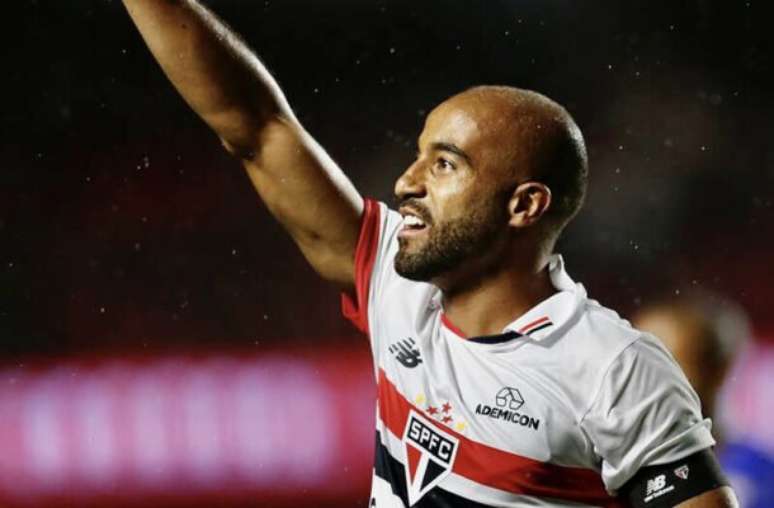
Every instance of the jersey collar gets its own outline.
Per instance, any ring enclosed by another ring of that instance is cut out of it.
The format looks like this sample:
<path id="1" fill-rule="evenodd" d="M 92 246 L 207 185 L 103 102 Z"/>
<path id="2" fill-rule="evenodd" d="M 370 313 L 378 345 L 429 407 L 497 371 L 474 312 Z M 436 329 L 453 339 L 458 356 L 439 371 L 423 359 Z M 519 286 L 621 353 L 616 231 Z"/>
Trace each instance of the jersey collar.
<path id="1" fill-rule="evenodd" d="M 540 341 L 560 330 L 576 315 L 587 296 L 586 292 L 582 284 L 575 283 L 565 271 L 563 258 L 559 254 L 555 254 L 550 257 L 548 269 L 551 282 L 558 292 L 541 302 L 504 328 L 501 334 L 484 337 L 467 337 L 472 342 L 487 344 L 497 344 L 510 341 L 515 338 L 526 339 Z M 458 330 L 441 312 L 441 320 L 445 328 L 462 338 L 466 338 L 463 333 Z M 433 298 L 433 306 L 441 308 L 442 295 L 440 291 Z"/>
<path id="2" fill-rule="evenodd" d="M 536 341 L 542 340 L 562 328 L 576 315 L 587 295 L 585 289 L 582 285 L 573 281 L 565 270 L 563 258 L 557 254 L 553 254 L 550 259 L 548 269 L 551 282 L 558 292 L 541 302 L 504 328 L 503 333 L 515 332 Z"/>

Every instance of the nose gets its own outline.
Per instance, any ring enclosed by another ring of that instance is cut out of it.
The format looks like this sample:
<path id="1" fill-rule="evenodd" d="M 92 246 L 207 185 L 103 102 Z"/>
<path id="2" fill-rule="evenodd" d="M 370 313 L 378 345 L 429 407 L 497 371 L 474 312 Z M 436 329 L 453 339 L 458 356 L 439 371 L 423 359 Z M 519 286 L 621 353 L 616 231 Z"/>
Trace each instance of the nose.
<path id="1" fill-rule="evenodd" d="M 403 173 L 396 182 L 394 190 L 395 195 L 399 203 L 409 198 L 419 198 L 424 197 L 426 192 L 423 166 L 421 165 L 419 159 L 410 166 Z"/>

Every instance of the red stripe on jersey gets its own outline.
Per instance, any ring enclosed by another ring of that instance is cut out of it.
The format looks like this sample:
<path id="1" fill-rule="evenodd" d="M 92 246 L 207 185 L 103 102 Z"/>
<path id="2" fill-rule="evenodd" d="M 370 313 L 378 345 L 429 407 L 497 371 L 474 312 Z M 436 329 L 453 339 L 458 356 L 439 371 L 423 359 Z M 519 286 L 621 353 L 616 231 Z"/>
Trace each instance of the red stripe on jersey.
<path id="1" fill-rule="evenodd" d="M 527 333 L 528 330 L 533 327 L 549 321 L 549 318 L 546 316 L 543 317 L 538 319 L 530 323 L 529 323 L 518 330 L 519 333 Z"/>
<path id="2" fill-rule="evenodd" d="M 377 201 L 365 198 L 364 209 L 359 236 L 355 251 L 355 300 L 350 293 L 342 293 L 342 314 L 348 319 L 360 330 L 365 333 L 369 333 L 368 322 L 368 301 L 370 280 L 378 248 L 380 225 L 380 207 Z"/>
<path id="3" fill-rule="evenodd" d="M 449 320 L 447 316 L 443 312 L 441 315 L 441 320 L 445 327 L 463 339 L 467 338 L 464 332 L 463 332 Z"/>
<path id="4" fill-rule="evenodd" d="M 421 453 L 418 449 L 413 446 L 406 446 L 407 455 L 409 472 L 409 477 L 413 482 L 415 477 L 418 464 L 421 457 Z"/>
<path id="5" fill-rule="evenodd" d="M 494 448 L 472 440 L 444 426 L 443 430 L 459 439 L 460 442 L 453 468 L 453 472 L 480 484 L 516 494 L 561 499 L 608 507 L 618 507 L 623 506 L 606 492 L 599 473 L 590 469 L 562 466 L 539 461 Z M 387 377 L 384 369 L 379 369 L 378 394 L 379 416 L 389 431 L 400 438 L 403 434 L 410 410 L 424 415 L 423 411 L 410 403 Z"/>

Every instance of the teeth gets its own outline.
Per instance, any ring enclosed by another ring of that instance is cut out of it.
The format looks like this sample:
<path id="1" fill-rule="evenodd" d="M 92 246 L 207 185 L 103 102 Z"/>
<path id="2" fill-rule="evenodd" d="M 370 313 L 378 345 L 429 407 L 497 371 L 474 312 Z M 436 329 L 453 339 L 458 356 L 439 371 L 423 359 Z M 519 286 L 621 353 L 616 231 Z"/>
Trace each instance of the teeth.
<path id="1" fill-rule="evenodd" d="M 423 220 L 413 215 L 406 215 L 403 221 L 405 226 L 412 227 L 421 227 L 425 225 Z"/>

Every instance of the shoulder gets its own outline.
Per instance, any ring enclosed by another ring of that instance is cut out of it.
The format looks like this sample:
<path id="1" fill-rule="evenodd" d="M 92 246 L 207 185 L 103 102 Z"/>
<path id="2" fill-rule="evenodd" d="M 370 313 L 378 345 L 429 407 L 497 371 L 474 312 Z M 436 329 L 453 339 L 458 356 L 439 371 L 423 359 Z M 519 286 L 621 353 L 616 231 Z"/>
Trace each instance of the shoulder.
<path id="1" fill-rule="evenodd" d="M 656 336 L 633 327 L 630 322 L 622 318 L 615 312 L 601 305 L 597 301 L 590 300 L 587 305 L 588 309 L 587 315 L 592 328 L 598 331 L 598 338 L 599 346 L 611 350 L 611 356 L 607 371 L 619 366 L 630 368 L 651 369 L 685 380 L 682 371 L 671 354 L 663 344 Z"/>
<path id="2" fill-rule="evenodd" d="M 372 338 L 376 340 L 383 335 L 398 335 L 409 333 L 415 328 L 424 328 L 432 310 L 432 301 L 439 291 L 436 287 L 428 283 L 407 279 L 398 274 L 395 267 L 395 260 L 399 247 L 397 235 L 402 225 L 402 216 L 383 203 L 374 201 L 369 205 L 373 207 L 372 213 L 379 218 L 373 220 L 377 226 L 374 243 L 367 295 Z M 403 328 L 410 327 L 408 332 Z"/>
<path id="3" fill-rule="evenodd" d="M 596 453 L 603 460 L 602 475 L 609 490 L 615 491 L 643 467 L 675 461 L 710 447 L 715 443 L 710 432 L 711 422 L 703 418 L 698 397 L 672 356 L 655 336 L 636 329 L 615 314 L 593 305 L 585 317 L 586 325 L 594 334 L 594 349 L 603 350 L 609 348 L 604 362 L 595 373 L 594 390 L 588 395 L 587 406 L 579 423 L 592 442 Z"/>
<path id="4" fill-rule="evenodd" d="M 359 235 L 354 254 L 355 290 L 352 294 L 346 293 L 342 295 L 342 312 L 357 328 L 366 333 L 372 332 L 375 324 L 383 313 L 402 312 L 423 299 L 428 291 L 426 286 L 400 277 L 395 271 L 394 260 L 398 250 L 397 235 L 402 222 L 401 216 L 382 202 L 366 198 L 365 200 Z"/>
<path id="5" fill-rule="evenodd" d="M 629 321 L 623 318 L 616 312 L 600 304 L 594 300 L 586 300 L 582 313 L 571 331 L 574 336 L 578 354 L 606 372 L 617 364 L 626 363 L 635 359 L 646 364 L 663 365 L 671 371 L 682 373 L 672 356 L 658 338 L 651 334 L 633 327 Z"/>
<path id="6" fill-rule="evenodd" d="M 583 379 L 584 397 L 582 412 L 587 413 L 594 404 L 606 400 L 613 401 L 622 390 L 656 392 L 679 386 L 689 400 L 695 397 L 681 370 L 668 351 L 655 336 L 637 329 L 615 312 L 593 300 L 586 300 L 577 318 L 557 345 L 562 349 L 563 357 L 572 360 L 575 379 Z"/>
<path id="7" fill-rule="evenodd" d="M 602 357 L 609 362 L 613 361 L 618 355 L 643 337 L 643 333 L 632 326 L 629 321 L 625 320 L 615 311 L 602 305 L 595 300 L 590 299 L 584 302 L 581 314 L 573 330 L 577 335 L 587 338 L 587 347 L 591 345 L 591 352 L 599 357 Z"/>
<path id="8" fill-rule="evenodd" d="M 597 301 L 588 299 L 579 306 L 577 315 L 555 346 L 561 352 L 561 356 L 571 360 L 585 375 L 587 388 L 598 387 L 612 366 L 621 360 L 623 356 L 639 348 L 638 343 L 649 340 L 644 333 L 636 329 L 616 312 L 599 304 Z"/>
<path id="9" fill-rule="evenodd" d="M 637 329 L 613 313 L 598 309 L 590 313 L 586 326 L 593 330 L 593 338 L 588 341 L 593 344 L 585 355 L 601 354 L 605 361 L 595 363 L 596 375 L 595 389 L 590 395 L 586 416 L 593 412 L 608 418 L 615 414 L 641 411 L 648 402 L 673 415 L 685 411 L 700 419 L 700 405 L 698 397 L 674 358 L 657 337 Z"/>

